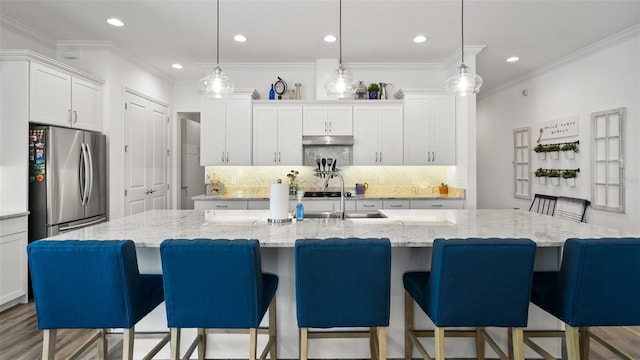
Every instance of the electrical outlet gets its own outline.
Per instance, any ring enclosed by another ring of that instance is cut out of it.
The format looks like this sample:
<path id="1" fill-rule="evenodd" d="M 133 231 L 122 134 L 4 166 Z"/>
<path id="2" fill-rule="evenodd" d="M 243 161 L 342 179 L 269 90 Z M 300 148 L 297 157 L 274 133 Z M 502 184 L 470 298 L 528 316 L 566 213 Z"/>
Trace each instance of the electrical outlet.
<path id="1" fill-rule="evenodd" d="M 384 184 L 384 176 L 381 175 L 379 178 L 379 182 L 380 184 Z"/>
<path id="2" fill-rule="evenodd" d="M 235 177 L 231 177 L 231 183 L 232 185 L 236 185 L 237 183 L 237 178 Z"/>

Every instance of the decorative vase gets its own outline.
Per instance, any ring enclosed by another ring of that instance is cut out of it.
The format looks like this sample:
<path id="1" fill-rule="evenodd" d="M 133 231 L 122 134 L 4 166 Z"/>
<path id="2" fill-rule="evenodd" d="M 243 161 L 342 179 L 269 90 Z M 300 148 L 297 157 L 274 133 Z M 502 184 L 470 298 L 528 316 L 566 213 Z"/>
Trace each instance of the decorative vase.
<path id="1" fill-rule="evenodd" d="M 368 95 L 367 90 L 367 86 L 363 81 L 359 81 L 359 82 L 356 89 L 356 98 L 362 100 L 366 99 Z"/>
<path id="2" fill-rule="evenodd" d="M 575 158 L 575 151 L 573 150 L 567 150 L 569 151 L 564 151 L 564 152 L 566 159 L 567 159 L 571 160 Z"/>
<path id="3" fill-rule="evenodd" d="M 369 99 L 373 100 L 377 100 L 378 98 L 378 91 L 377 91 L 371 90 L 373 91 L 369 91 Z"/>
<path id="4" fill-rule="evenodd" d="M 559 151 L 551 151 L 550 153 L 549 151 L 550 158 L 553 160 L 558 160 L 559 158 Z"/>
<path id="5" fill-rule="evenodd" d="M 448 194 L 448 187 L 446 186 L 439 186 L 439 193 L 442 194 Z"/>
<path id="6" fill-rule="evenodd" d="M 543 177 L 537 177 L 539 184 L 544 185 L 546 185 L 547 181 L 547 177 L 541 176 Z"/>
<path id="7" fill-rule="evenodd" d="M 293 183 L 290 183 L 289 186 L 289 195 L 296 195 L 297 193 L 297 184 Z"/>
<path id="8" fill-rule="evenodd" d="M 545 160 L 546 158 L 546 153 L 544 152 L 538 152 L 537 155 L 539 160 Z"/>
<path id="9" fill-rule="evenodd" d="M 275 99 L 275 95 L 274 84 L 271 84 L 271 87 L 269 93 L 269 100 L 273 100 Z"/>
<path id="10" fill-rule="evenodd" d="M 551 184 L 556 186 L 559 185 L 559 177 L 551 177 L 550 180 Z"/>

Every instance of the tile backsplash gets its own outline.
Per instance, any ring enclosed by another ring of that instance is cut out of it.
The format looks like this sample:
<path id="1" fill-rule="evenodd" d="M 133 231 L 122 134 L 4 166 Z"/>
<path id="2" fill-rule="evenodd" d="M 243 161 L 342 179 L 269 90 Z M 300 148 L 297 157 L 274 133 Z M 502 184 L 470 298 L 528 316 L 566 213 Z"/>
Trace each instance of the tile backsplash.
<path id="1" fill-rule="evenodd" d="M 455 167 L 449 166 L 349 166 L 342 169 L 341 173 L 344 177 L 346 190 L 354 189 L 356 183 L 369 183 L 369 192 L 375 192 L 392 188 L 413 188 L 417 191 L 438 186 L 442 182 L 449 183 L 448 178 L 455 177 Z M 325 180 L 314 176 L 314 167 L 306 166 L 223 166 L 219 167 L 207 166 L 205 172 L 205 176 L 220 179 L 224 184 L 227 191 L 236 189 L 249 188 L 268 188 L 269 184 L 275 183 L 278 178 L 284 182 L 288 182 L 287 174 L 292 170 L 300 171 L 297 181 L 299 189 L 321 189 Z M 339 187 L 339 180 L 333 178 L 328 185 L 333 188 Z"/>

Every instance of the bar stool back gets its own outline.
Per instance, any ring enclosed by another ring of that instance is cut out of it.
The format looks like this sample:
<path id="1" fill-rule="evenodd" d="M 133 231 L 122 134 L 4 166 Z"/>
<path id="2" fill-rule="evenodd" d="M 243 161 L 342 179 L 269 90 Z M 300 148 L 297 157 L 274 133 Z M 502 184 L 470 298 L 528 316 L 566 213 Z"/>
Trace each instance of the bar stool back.
<path id="1" fill-rule="evenodd" d="M 562 261 L 560 270 L 555 272 L 538 272 L 534 273 L 531 301 L 536 305 L 564 322 L 568 359 L 587 359 L 589 351 L 589 338 L 592 337 L 620 357 L 631 360 L 631 356 L 623 353 L 598 336 L 588 331 L 591 326 L 640 326 L 640 238 L 622 238 L 578 239 L 572 238 L 565 241 Z M 552 356 L 528 338 L 545 335 L 543 332 L 525 331 L 525 343 L 544 356 Z"/>
<path id="2" fill-rule="evenodd" d="M 68 240 L 64 241 L 40 240 L 29 244 L 27 248 L 39 329 L 44 331 L 43 359 L 53 359 L 55 351 L 56 329 L 101 329 L 78 349 L 71 357 L 78 355 L 88 348 L 94 341 L 98 340 L 99 356 L 105 359 L 107 350 L 105 339 L 105 328 L 124 328 L 123 359 L 133 359 L 134 325 L 163 301 L 162 277 L 158 275 L 139 275 L 134 242 L 127 240 L 107 240 L 103 241 L 83 240 Z M 151 357 L 161 349 L 168 341 L 170 337 L 166 336 L 150 353 Z"/>
<path id="3" fill-rule="evenodd" d="M 169 239 L 162 242 L 160 249 L 162 264 L 168 325 L 171 330 L 171 359 L 180 359 L 180 328 L 198 328 L 198 335 L 182 358 L 189 358 L 197 345 L 199 359 L 204 359 L 206 348 L 206 329 L 225 329 L 224 333 L 250 333 L 249 359 L 256 359 L 258 333 L 268 334 L 269 339 L 262 352 L 261 359 L 270 351 L 270 359 L 277 359 L 276 328 L 276 299 L 275 295 L 278 284 L 278 277 L 272 274 L 262 273 L 260 246 L 258 240 L 239 239 L 235 240 L 217 239 Z M 269 312 L 269 327 L 264 329 L 259 326 L 268 308 Z"/>
<path id="4" fill-rule="evenodd" d="M 300 330 L 300 359 L 306 360 L 308 355 L 307 339 L 342 337 L 365 337 L 370 339 L 371 359 L 387 359 L 386 329 L 389 325 L 390 307 L 390 279 L 391 247 L 389 239 L 329 238 L 331 239 L 297 239 L 295 245 L 296 293 L 297 319 Z M 342 327 L 368 327 L 370 331 L 317 331 L 309 328 L 340 328 Z"/>
<path id="5" fill-rule="evenodd" d="M 483 327 L 507 327 L 514 328 L 514 359 L 525 359 L 522 341 L 522 328 L 527 325 L 529 300 L 536 247 L 535 243 L 528 239 L 436 239 L 433 246 L 431 272 L 406 272 L 403 277 L 405 292 L 405 359 L 411 359 L 414 345 L 427 360 L 431 358 L 417 338 L 422 337 L 435 337 L 436 359 L 444 359 L 444 336 L 476 337 L 477 359 L 484 359 L 484 346 L 485 340 L 503 358 L 508 357 L 497 345 Z M 414 300 L 435 324 L 435 331 L 415 330 L 413 312 Z M 475 327 L 476 331 L 444 330 L 445 327 Z"/>

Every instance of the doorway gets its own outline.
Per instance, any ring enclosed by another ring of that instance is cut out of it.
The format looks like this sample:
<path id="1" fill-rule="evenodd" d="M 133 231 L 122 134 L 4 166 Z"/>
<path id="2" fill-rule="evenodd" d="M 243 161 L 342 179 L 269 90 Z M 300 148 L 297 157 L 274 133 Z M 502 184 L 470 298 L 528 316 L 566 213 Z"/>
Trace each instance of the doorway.
<path id="1" fill-rule="evenodd" d="M 201 195 L 205 193 L 205 167 L 200 165 L 200 113 L 194 112 L 178 112 L 178 118 L 180 119 L 181 133 L 181 193 L 181 209 L 194 209 L 194 205 L 193 196 Z"/>

